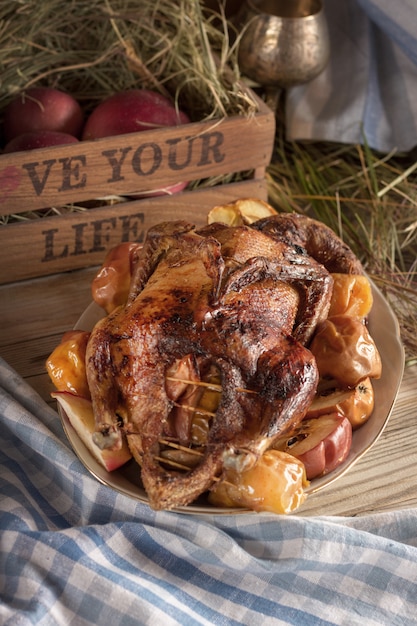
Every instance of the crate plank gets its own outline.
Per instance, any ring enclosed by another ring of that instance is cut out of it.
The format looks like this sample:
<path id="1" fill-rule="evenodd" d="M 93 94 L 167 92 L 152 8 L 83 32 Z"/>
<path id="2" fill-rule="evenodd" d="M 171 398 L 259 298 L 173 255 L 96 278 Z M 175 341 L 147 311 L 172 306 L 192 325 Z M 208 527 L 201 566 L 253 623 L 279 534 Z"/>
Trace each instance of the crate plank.
<path id="1" fill-rule="evenodd" d="M 91 300 L 91 281 L 96 271 L 96 266 L 89 269 L 68 272 L 0 286 L 0 353 L 4 356 L 7 346 L 12 346 L 11 350 L 19 350 L 20 345 L 33 339 L 37 340 L 51 335 L 51 319 L 54 325 L 54 335 L 60 335 L 73 326 L 77 318 Z M 24 358 L 35 360 L 38 349 L 34 352 L 30 351 Z"/>
<path id="2" fill-rule="evenodd" d="M 184 219 L 200 225 L 205 223 L 207 213 L 214 205 L 232 201 L 240 197 L 256 197 L 267 200 L 266 182 L 262 179 L 245 181 L 162 197 L 135 201 L 58 216 L 29 220 L 0 227 L 0 284 L 91 266 L 101 263 L 106 250 L 123 241 L 142 241 L 146 230 L 158 221 Z"/>
<path id="3" fill-rule="evenodd" d="M 78 318 L 91 301 L 91 281 L 98 267 L 91 268 L 38 278 L 0 286 L 0 356 L 34 387 L 46 401 L 50 402 L 50 394 L 53 388 L 45 369 L 46 359 L 59 342 L 64 332 L 73 328 Z"/>
<path id="4" fill-rule="evenodd" d="M 68 145 L 0 155 L 0 215 L 17 214 L 26 211 L 84 201 L 111 195 L 127 195 L 137 192 L 162 188 L 183 181 L 194 181 L 211 177 L 263 168 L 269 164 L 272 154 L 275 129 L 275 118 L 273 112 L 258 98 L 253 94 L 259 104 L 259 113 L 248 116 L 233 116 L 225 118 L 110 137 Z"/>

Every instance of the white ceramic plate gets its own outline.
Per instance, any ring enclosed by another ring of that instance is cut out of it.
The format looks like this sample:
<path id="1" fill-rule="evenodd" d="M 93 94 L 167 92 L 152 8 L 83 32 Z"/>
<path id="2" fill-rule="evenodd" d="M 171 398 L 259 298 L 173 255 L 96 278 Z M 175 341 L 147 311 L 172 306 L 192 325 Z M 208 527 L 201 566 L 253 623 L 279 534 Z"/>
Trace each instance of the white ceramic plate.
<path id="1" fill-rule="evenodd" d="M 374 305 L 369 318 L 369 330 L 379 350 L 382 361 L 382 377 L 373 381 L 375 396 L 375 408 L 371 417 L 362 427 L 354 432 L 351 450 L 345 462 L 328 475 L 312 480 L 305 493 L 310 494 L 318 491 L 329 485 L 346 473 L 375 443 L 383 431 L 388 421 L 402 380 L 404 365 L 404 350 L 401 342 L 398 322 L 387 302 L 379 290 L 373 284 Z M 146 493 L 141 483 L 139 466 L 133 460 L 122 468 L 110 473 L 100 466 L 85 447 L 71 426 L 65 413 L 60 409 L 64 430 L 76 454 L 89 472 L 104 484 L 124 494 L 144 503 L 149 502 Z M 203 496 L 200 500 L 188 506 L 175 509 L 179 512 L 193 514 L 231 514 L 254 513 L 246 509 L 230 508 L 216 508 L 208 505 Z M 81 316 L 75 328 L 89 331 L 104 314 L 101 308 L 92 303 Z"/>

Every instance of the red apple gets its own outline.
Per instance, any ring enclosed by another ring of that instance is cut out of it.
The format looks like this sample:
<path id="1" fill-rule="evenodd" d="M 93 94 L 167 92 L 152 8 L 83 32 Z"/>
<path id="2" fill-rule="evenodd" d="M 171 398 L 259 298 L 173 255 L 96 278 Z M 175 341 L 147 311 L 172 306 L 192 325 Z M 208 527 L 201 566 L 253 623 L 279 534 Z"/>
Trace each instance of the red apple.
<path id="1" fill-rule="evenodd" d="M 94 431 L 95 423 L 92 405 L 91 401 L 84 398 L 68 392 L 54 392 L 50 395 L 55 398 L 62 408 L 67 416 L 70 423 L 80 439 L 95 459 L 109 472 L 116 470 L 132 458 L 127 442 L 123 439 L 123 444 L 121 448 L 117 450 L 106 449 L 102 450 L 95 445 L 92 438 Z"/>
<path id="2" fill-rule="evenodd" d="M 90 140 L 105 137 L 149 130 L 166 126 L 176 126 L 190 122 L 187 115 L 182 111 L 178 111 L 170 101 L 159 93 L 143 89 L 134 89 L 120 92 L 107 98 L 96 107 L 87 119 L 82 136 L 82 140 Z"/>
<path id="3" fill-rule="evenodd" d="M 170 101 L 159 93 L 143 89 L 135 89 L 116 93 L 99 104 L 90 115 L 84 127 L 82 139 L 87 140 L 116 135 L 126 134 L 154 129 L 166 126 L 176 126 L 189 123 L 189 118 L 183 111 L 179 111 Z M 172 195 L 181 191 L 189 184 L 186 180 L 161 188 L 129 193 L 130 197 L 137 199 L 161 196 Z"/>
<path id="4" fill-rule="evenodd" d="M 63 132 L 44 130 L 38 130 L 34 131 L 29 131 L 16 136 L 7 143 L 4 149 L 4 153 L 9 153 L 30 150 L 52 146 L 76 143 L 79 141 L 76 137 Z"/>
<path id="5" fill-rule="evenodd" d="M 15 97 L 6 107 L 4 111 L 4 135 L 6 143 L 18 135 L 29 131 L 42 130 L 56 131 L 79 137 L 83 123 L 83 112 L 78 102 L 69 94 L 53 88 L 45 87 L 33 87 Z"/>
<path id="6" fill-rule="evenodd" d="M 352 445 L 352 427 L 348 418 L 336 413 L 332 413 L 317 418 L 305 419 L 295 431 L 285 437 L 280 438 L 274 445 L 274 449 L 282 450 L 298 458 L 305 465 L 307 479 L 311 480 L 332 471 L 337 467 L 347 458 Z"/>

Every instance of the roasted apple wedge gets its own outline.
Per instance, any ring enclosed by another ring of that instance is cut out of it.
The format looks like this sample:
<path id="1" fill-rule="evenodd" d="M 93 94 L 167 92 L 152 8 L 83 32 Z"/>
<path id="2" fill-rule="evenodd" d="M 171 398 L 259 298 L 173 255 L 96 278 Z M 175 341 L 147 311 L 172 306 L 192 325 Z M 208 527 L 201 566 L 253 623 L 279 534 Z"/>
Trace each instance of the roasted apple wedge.
<path id="1" fill-rule="evenodd" d="M 315 418 L 304 419 L 298 428 L 290 434 L 281 438 L 275 442 L 274 448 L 285 452 L 294 456 L 304 464 L 308 481 L 328 473 L 337 468 L 347 457 L 351 448 L 352 440 L 352 427 L 349 420 L 344 416 L 335 412 Z"/>
<path id="2" fill-rule="evenodd" d="M 374 391 L 372 386 L 371 379 L 367 378 L 351 389 L 337 389 L 325 395 L 317 395 L 313 401 L 307 413 L 306 418 L 316 418 L 323 415 L 335 412 L 347 417 L 351 424 L 353 429 L 358 428 L 366 422 L 372 413 L 374 406 Z"/>
<path id="3" fill-rule="evenodd" d="M 101 450 L 93 441 L 93 435 L 95 427 L 95 421 L 91 401 L 87 399 L 68 392 L 54 392 L 50 395 L 55 398 L 65 413 L 71 425 L 74 429 L 80 439 L 95 459 L 109 472 L 116 470 L 132 458 L 127 442 L 123 440 L 122 447 L 116 450 L 110 449 Z"/>
<path id="4" fill-rule="evenodd" d="M 258 220 L 276 214 L 276 211 L 266 202 L 259 199 L 251 198 L 242 198 L 234 202 L 223 205 L 218 205 L 211 210 L 208 215 L 208 223 L 219 222 L 232 226 L 249 225 Z"/>

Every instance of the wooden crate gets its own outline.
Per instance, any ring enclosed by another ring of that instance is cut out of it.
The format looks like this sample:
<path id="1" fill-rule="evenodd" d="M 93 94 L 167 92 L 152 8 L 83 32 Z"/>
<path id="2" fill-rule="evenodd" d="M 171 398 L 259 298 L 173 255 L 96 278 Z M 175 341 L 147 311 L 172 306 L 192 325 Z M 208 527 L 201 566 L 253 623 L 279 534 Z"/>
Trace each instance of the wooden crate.
<path id="1" fill-rule="evenodd" d="M 174 219 L 188 219 L 199 225 L 204 223 L 207 212 L 212 206 L 242 197 L 254 196 L 267 199 L 264 175 L 271 158 L 274 143 L 275 119 L 273 112 L 251 91 L 250 96 L 258 102 L 258 112 L 249 116 L 235 116 L 90 141 L 0 156 L 0 216 L 15 215 L 52 206 L 62 206 L 69 203 L 80 203 L 113 195 L 121 196 L 167 186 L 182 180 L 193 181 L 243 172 L 253 172 L 247 180 L 188 191 L 168 196 L 147 198 L 36 219 L 16 221 L 0 226 L 0 284 L 87 267 L 101 263 L 106 250 L 122 241 L 132 240 L 141 241 L 148 227 L 158 221 Z"/>

